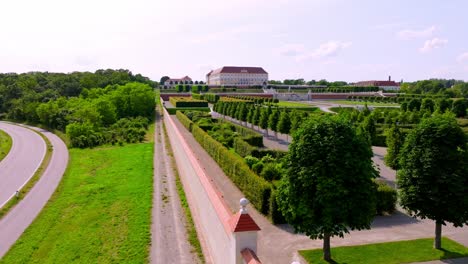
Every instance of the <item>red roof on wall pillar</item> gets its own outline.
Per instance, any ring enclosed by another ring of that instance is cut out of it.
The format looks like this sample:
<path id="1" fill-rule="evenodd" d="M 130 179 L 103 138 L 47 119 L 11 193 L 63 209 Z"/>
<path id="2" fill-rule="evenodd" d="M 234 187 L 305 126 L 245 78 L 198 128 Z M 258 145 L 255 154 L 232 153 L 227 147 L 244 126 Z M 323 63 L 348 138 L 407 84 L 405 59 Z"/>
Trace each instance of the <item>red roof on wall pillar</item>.
<path id="1" fill-rule="evenodd" d="M 257 231 L 261 230 L 259 227 L 251 217 L 249 214 L 243 214 L 239 212 L 238 212 L 229 220 L 231 228 L 233 232 Z"/>

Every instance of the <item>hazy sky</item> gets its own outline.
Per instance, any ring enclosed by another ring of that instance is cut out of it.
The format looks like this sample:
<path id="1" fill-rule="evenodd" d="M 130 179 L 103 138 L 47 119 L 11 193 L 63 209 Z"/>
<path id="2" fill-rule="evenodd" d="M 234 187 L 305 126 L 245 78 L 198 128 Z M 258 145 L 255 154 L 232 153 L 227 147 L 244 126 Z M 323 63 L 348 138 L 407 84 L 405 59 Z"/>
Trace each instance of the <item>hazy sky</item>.
<path id="1" fill-rule="evenodd" d="M 225 65 L 238 66 L 262 66 L 270 75 L 270 79 L 301 78 L 353 81 L 376 79 L 387 79 L 389 74 L 395 79 L 408 81 L 431 78 L 452 78 L 468 80 L 468 1 L 464 0 L 300 0 L 84 0 L 77 1 L 56 0 L 6 0 L 0 2 L 0 72 L 55 71 L 64 72 L 94 70 L 102 68 L 124 68 L 157 80 L 163 75 L 174 77 L 190 76 L 195 80 L 204 80 L 206 73 L 211 69 Z"/>

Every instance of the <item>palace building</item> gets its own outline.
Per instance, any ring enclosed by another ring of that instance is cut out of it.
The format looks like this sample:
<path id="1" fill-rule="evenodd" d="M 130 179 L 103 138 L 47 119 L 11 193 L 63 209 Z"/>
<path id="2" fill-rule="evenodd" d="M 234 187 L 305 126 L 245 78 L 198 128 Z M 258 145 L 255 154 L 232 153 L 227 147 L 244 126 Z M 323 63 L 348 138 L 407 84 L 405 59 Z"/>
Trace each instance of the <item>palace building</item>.
<path id="1" fill-rule="evenodd" d="M 262 86 L 267 84 L 268 80 L 268 74 L 263 68 L 259 67 L 245 67 L 229 66 L 225 66 L 218 69 L 210 71 L 206 76 L 206 84 L 213 86 L 258 86 L 258 85 Z"/>

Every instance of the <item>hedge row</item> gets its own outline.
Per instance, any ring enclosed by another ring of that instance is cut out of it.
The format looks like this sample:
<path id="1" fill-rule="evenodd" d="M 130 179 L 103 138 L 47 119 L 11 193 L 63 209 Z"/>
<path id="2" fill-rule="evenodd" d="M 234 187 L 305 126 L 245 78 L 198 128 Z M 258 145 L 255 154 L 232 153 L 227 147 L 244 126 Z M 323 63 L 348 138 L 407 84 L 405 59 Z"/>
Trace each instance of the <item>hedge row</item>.
<path id="1" fill-rule="evenodd" d="M 194 123 L 184 114 L 180 111 L 177 111 L 176 114 L 177 117 L 181 123 L 185 128 L 191 132 L 192 131 L 192 127 Z"/>
<path id="2" fill-rule="evenodd" d="M 267 216 L 270 210 L 270 201 L 272 185 L 264 179 L 253 173 L 242 158 L 231 152 L 220 143 L 214 139 L 207 133 L 195 124 L 192 124 L 192 133 L 194 137 L 200 144 L 219 165 L 225 173 L 259 211 Z"/>
<path id="3" fill-rule="evenodd" d="M 339 93 L 360 92 L 375 92 L 379 91 L 379 88 L 374 86 L 343 86 L 339 87 L 319 88 L 312 88 L 307 90 L 309 90 L 313 93 Z"/>
<path id="4" fill-rule="evenodd" d="M 220 98 L 219 101 L 224 102 L 240 102 L 249 103 L 253 103 L 253 101 L 240 99 L 229 96 L 224 96 Z"/>
<path id="5" fill-rule="evenodd" d="M 196 100 L 191 98 L 185 97 L 170 97 L 170 99 L 169 99 L 172 105 L 176 107 L 208 107 L 208 102 L 206 101 L 200 100 Z"/>
<path id="6" fill-rule="evenodd" d="M 180 107 L 178 108 L 166 108 L 166 109 L 170 115 L 172 115 L 176 114 L 177 111 L 196 111 L 209 112 L 211 111 L 209 107 Z"/>

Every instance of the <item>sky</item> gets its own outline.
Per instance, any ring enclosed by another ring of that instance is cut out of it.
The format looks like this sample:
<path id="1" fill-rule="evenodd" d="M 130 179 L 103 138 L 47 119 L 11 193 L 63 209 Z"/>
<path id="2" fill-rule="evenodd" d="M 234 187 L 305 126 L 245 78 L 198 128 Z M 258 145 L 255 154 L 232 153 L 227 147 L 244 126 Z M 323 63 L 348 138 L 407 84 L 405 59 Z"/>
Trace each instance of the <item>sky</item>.
<path id="1" fill-rule="evenodd" d="M 386 80 L 390 74 L 393 80 L 412 81 L 433 78 L 450 78 L 468 80 L 468 17 L 465 13 L 468 8 L 468 1 L 464 0 L 289 0 L 84 0 L 76 1 L 49 0 L 0 1 L 0 72 L 18 72 L 41 71 L 57 72 L 90 71 L 107 68 L 131 70 L 156 80 L 165 75 L 176 78 L 188 75 L 194 80 L 205 80 L 205 75 L 209 70 L 225 66 L 259 66 L 264 68 L 273 80 L 295 79 L 341 81 Z"/>

